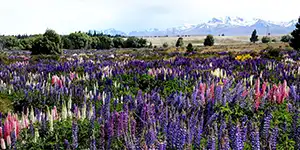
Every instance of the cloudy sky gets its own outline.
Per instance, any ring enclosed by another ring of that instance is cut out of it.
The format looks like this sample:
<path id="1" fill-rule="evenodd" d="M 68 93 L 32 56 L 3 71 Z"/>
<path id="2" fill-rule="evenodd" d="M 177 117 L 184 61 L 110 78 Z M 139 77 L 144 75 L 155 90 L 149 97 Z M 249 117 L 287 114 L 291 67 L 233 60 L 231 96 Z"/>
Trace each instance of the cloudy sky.
<path id="1" fill-rule="evenodd" d="M 0 34 L 15 34 L 19 33 L 24 34 L 42 33 L 48 28 L 54 29 L 59 33 L 64 34 L 79 30 L 86 31 L 93 29 L 99 30 L 113 28 L 127 32 L 134 30 L 141 30 L 149 28 L 166 28 L 186 24 L 196 24 L 208 20 L 213 17 L 238 16 L 247 19 L 258 18 L 275 21 L 287 21 L 298 18 L 300 14 L 300 0 L 146 0 L 57 0 L 0 0 Z"/>

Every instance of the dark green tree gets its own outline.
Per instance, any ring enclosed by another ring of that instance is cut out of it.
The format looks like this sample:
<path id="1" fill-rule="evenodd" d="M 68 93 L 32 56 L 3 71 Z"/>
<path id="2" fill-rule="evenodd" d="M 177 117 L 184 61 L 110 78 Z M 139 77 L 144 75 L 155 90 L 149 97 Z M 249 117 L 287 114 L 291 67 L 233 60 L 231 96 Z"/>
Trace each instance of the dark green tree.
<path id="1" fill-rule="evenodd" d="M 177 41 L 175 46 L 178 47 L 182 47 L 184 45 L 183 38 L 181 37 L 179 37 Z"/>
<path id="2" fill-rule="evenodd" d="M 165 48 L 169 48 L 167 47 L 169 46 L 167 42 L 165 42 L 164 44 L 163 42 L 163 47 Z"/>
<path id="3" fill-rule="evenodd" d="M 98 36 L 99 42 L 97 45 L 96 49 L 108 49 L 112 48 L 113 44 L 113 43 L 110 37 L 104 36 L 100 36 L 99 38 Z"/>
<path id="4" fill-rule="evenodd" d="M 16 37 L 12 36 L 9 36 L 5 38 L 4 48 L 11 50 L 21 49 L 20 48 L 20 43 L 18 39 Z"/>
<path id="5" fill-rule="evenodd" d="M 58 55 L 62 54 L 61 45 L 61 39 L 60 35 L 59 35 L 53 30 L 47 29 L 45 33 L 41 36 L 36 38 L 34 41 L 31 49 L 32 55 L 44 54 L 51 55 Z"/>
<path id="6" fill-rule="evenodd" d="M 79 32 L 74 32 L 76 33 L 72 33 L 67 37 L 70 39 L 71 43 L 71 47 L 75 49 L 85 49 L 89 47 L 90 41 L 91 41 L 89 36 L 85 33 Z"/>
<path id="7" fill-rule="evenodd" d="M 262 43 L 269 43 L 271 40 L 271 38 L 267 36 L 263 36 L 262 39 Z"/>
<path id="8" fill-rule="evenodd" d="M 189 43 L 187 47 L 186 48 L 188 53 L 195 51 L 194 50 L 192 43 Z"/>
<path id="9" fill-rule="evenodd" d="M 292 37 L 290 41 L 290 46 L 294 48 L 296 50 L 300 50 L 300 16 L 298 19 L 298 23 L 294 26 L 296 26 L 296 29 L 291 33 Z"/>
<path id="10" fill-rule="evenodd" d="M 280 41 L 282 42 L 286 42 L 287 43 L 288 41 L 289 43 L 292 37 L 289 35 L 285 35 L 283 36 L 282 36 Z"/>
<path id="11" fill-rule="evenodd" d="M 252 33 L 250 40 L 253 44 L 254 43 L 258 41 L 259 39 L 258 38 L 256 28 Z"/>
<path id="12" fill-rule="evenodd" d="M 122 38 L 120 37 L 117 37 L 113 38 L 113 46 L 116 48 L 123 48 L 124 46 L 124 41 L 126 41 Z"/>
<path id="13" fill-rule="evenodd" d="M 207 35 L 207 37 L 205 39 L 203 44 L 205 45 L 203 46 L 213 46 L 214 44 L 214 37 L 211 35 Z"/>

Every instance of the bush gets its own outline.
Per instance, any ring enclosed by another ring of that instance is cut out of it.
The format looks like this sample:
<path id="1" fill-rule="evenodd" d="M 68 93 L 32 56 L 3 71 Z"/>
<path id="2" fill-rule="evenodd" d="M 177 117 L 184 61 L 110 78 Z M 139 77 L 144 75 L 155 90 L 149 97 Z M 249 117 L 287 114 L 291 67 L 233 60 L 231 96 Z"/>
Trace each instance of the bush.
<path id="1" fill-rule="evenodd" d="M 275 43 L 278 41 L 276 39 L 272 39 L 272 42 Z"/>
<path id="2" fill-rule="evenodd" d="M 190 42 L 186 48 L 188 53 L 195 51 L 194 50 L 193 46 Z"/>
<path id="3" fill-rule="evenodd" d="M 270 37 L 266 36 L 263 36 L 262 39 L 262 43 L 269 43 L 271 41 Z"/>
<path id="4" fill-rule="evenodd" d="M 43 54 L 50 55 L 59 55 L 62 53 L 61 46 L 61 39 L 60 35 L 59 35 L 53 30 L 47 29 L 43 36 L 41 36 L 34 40 L 31 51 L 32 56 L 33 55 Z"/>
<path id="5" fill-rule="evenodd" d="M 282 42 L 286 42 L 287 43 L 288 41 L 289 43 L 292 37 L 289 35 L 285 35 L 283 36 L 282 36 L 280 41 Z"/>
<path id="6" fill-rule="evenodd" d="M 72 33 L 67 37 L 70 39 L 71 43 L 71 49 L 86 49 L 89 45 L 91 41 L 89 36 L 85 33 L 79 32 L 74 32 L 76 33 Z"/>
<path id="7" fill-rule="evenodd" d="M 124 46 L 124 39 L 120 37 L 115 37 L 117 38 L 113 38 L 113 44 L 115 48 L 123 48 Z"/>
<path id="8" fill-rule="evenodd" d="M 175 46 L 178 47 L 182 47 L 184 45 L 183 38 L 181 37 L 179 38 L 178 39 Z"/>
<path id="9" fill-rule="evenodd" d="M 214 39 L 212 35 L 207 35 L 207 36 L 204 41 L 204 46 L 213 46 L 214 44 Z"/>
<path id="10" fill-rule="evenodd" d="M 262 57 L 271 59 L 280 60 L 282 59 L 281 49 L 279 48 L 274 48 L 270 46 L 267 47 L 267 48 L 263 50 L 263 52 Z"/>
<path id="11" fill-rule="evenodd" d="M 163 42 L 163 47 L 166 48 L 170 47 L 169 46 L 167 42 L 165 42 L 164 44 Z"/>

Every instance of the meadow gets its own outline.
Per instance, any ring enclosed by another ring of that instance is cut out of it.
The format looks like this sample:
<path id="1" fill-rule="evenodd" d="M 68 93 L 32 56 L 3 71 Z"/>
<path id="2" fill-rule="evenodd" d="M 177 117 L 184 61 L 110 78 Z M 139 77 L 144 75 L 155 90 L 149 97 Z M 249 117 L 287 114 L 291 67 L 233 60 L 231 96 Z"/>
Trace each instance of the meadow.
<path id="1" fill-rule="evenodd" d="M 259 44 L 242 43 L 237 45 L 216 45 L 210 48 L 198 46 L 194 52 L 187 54 L 183 48 L 151 49 L 83 50 L 66 50 L 62 56 L 43 55 L 35 56 L 23 51 L 5 51 L 0 56 L 0 135 L 1 149 L 30 149 L 34 150 L 57 149 L 104 149 L 125 150 L 156 149 L 160 150 L 173 149 L 186 150 L 199 149 L 239 150 L 280 149 L 300 149 L 300 122 L 299 118 L 300 92 L 300 71 L 299 58 L 295 56 L 296 51 L 291 50 L 285 43 Z M 272 48 L 281 46 L 280 54 L 275 58 L 269 57 L 267 50 Z M 170 37 L 167 41 L 174 41 Z"/>

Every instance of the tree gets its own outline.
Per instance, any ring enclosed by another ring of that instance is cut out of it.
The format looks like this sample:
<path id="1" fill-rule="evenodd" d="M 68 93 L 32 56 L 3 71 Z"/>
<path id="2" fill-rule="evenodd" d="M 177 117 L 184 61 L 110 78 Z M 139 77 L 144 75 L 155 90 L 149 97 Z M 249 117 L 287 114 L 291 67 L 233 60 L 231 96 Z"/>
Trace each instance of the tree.
<path id="1" fill-rule="evenodd" d="M 76 33 L 72 33 L 67 37 L 70 39 L 71 43 L 71 48 L 78 49 L 84 49 L 88 48 L 89 45 L 91 40 L 90 41 L 90 37 L 85 33 L 79 32 L 74 32 Z"/>
<path id="2" fill-rule="evenodd" d="M 214 37 L 211 35 L 207 35 L 207 36 L 204 41 L 204 46 L 213 46 L 214 44 Z"/>
<path id="3" fill-rule="evenodd" d="M 175 46 L 178 47 L 182 47 L 184 45 L 183 38 L 181 37 L 179 37 L 177 41 Z"/>
<path id="4" fill-rule="evenodd" d="M 292 37 L 289 35 L 286 35 L 282 36 L 280 41 L 283 42 L 290 42 L 290 41 Z"/>
<path id="5" fill-rule="evenodd" d="M 250 40 L 250 41 L 254 43 L 258 41 L 259 39 L 258 38 L 256 28 L 252 33 Z"/>
<path id="6" fill-rule="evenodd" d="M 269 43 L 271 41 L 270 37 L 266 36 L 263 36 L 262 39 L 262 43 Z"/>
<path id="7" fill-rule="evenodd" d="M 70 40 L 68 35 L 66 36 L 62 36 L 62 48 L 65 49 L 71 49 L 72 48 L 72 44 L 71 40 Z"/>
<path id="8" fill-rule="evenodd" d="M 186 48 L 188 53 L 193 52 L 191 51 L 195 51 L 194 50 L 192 43 L 189 43 L 187 47 Z"/>
<path id="9" fill-rule="evenodd" d="M 294 48 L 296 50 L 300 50 L 300 16 L 298 19 L 298 23 L 294 26 L 296 26 L 296 29 L 291 33 L 292 37 L 290 41 L 290 46 Z"/>
<path id="10" fill-rule="evenodd" d="M 108 49 L 112 48 L 113 44 L 113 43 L 110 37 L 105 36 L 101 36 L 96 38 L 100 39 L 99 40 L 99 43 L 98 43 L 96 48 L 99 49 Z"/>
<path id="11" fill-rule="evenodd" d="M 138 38 L 134 37 L 128 37 L 125 42 L 125 44 L 124 44 L 126 48 L 138 48 L 139 44 L 138 42 Z"/>
<path id="12" fill-rule="evenodd" d="M 165 42 L 164 44 L 163 42 L 163 47 L 165 48 L 169 48 L 167 47 L 169 46 L 167 42 Z"/>
<path id="13" fill-rule="evenodd" d="M 123 48 L 124 46 L 124 39 L 120 37 L 117 37 L 113 38 L 113 46 L 116 48 Z"/>
<path id="14" fill-rule="evenodd" d="M 32 55 L 43 54 L 59 55 L 62 53 L 61 46 L 61 39 L 60 35 L 59 35 L 53 30 L 47 29 L 45 33 L 41 36 L 36 38 L 34 41 L 31 49 Z"/>
<path id="15" fill-rule="evenodd" d="M 20 43 L 18 39 L 16 37 L 12 36 L 9 36 L 3 39 L 5 40 L 4 44 L 4 48 L 6 48 L 10 50 L 16 49 L 20 49 Z"/>

